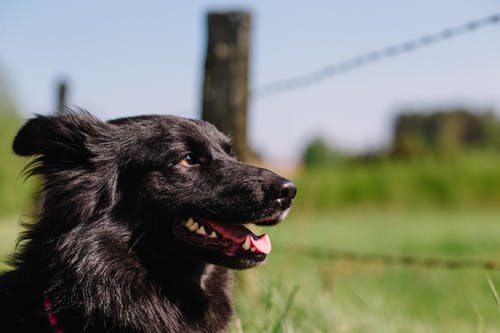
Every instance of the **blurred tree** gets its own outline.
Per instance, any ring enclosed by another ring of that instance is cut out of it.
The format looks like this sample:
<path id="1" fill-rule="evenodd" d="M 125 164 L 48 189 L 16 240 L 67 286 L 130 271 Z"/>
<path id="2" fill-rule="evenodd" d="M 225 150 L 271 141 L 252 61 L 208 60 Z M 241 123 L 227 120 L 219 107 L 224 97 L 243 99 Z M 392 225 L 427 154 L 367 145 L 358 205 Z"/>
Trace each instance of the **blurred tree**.
<path id="1" fill-rule="evenodd" d="M 5 79 L 1 72 L 0 73 L 0 116 L 3 116 L 2 117 L 7 115 L 14 116 L 16 115 L 16 109 L 15 104 L 8 89 L 6 80 Z"/>
<path id="2" fill-rule="evenodd" d="M 345 159 L 346 157 L 344 153 L 337 149 L 330 147 L 322 138 L 318 137 L 310 141 L 307 145 L 302 155 L 303 163 L 307 166 L 312 166 L 330 164 L 337 163 Z"/>
<path id="3" fill-rule="evenodd" d="M 18 214 L 26 209 L 34 202 L 37 183 L 36 181 L 23 182 L 24 177 L 20 174 L 27 163 L 25 159 L 15 156 L 11 148 L 13 139 L 22 122 L 22 120 L 18 113 L 14 100 L 9 92 L 6 81 L 0 72 L 0 171 L 0 216 Z"/>

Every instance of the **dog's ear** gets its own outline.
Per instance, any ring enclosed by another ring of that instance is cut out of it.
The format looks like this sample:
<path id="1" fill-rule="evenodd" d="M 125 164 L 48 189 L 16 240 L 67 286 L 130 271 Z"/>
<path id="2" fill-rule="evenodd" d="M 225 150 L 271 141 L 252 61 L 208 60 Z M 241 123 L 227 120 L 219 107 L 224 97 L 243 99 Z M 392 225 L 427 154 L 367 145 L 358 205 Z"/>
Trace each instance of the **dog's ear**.
<path id="1" fill-rule="evenodd" d="M 86 144 L 101 133 L 105 132 L 104 127 L 109 126 L 89 114 L 83 113 L 79 114 L 73 113 L 60 116 L 47 116 L 39 115 L 27 121 L 17 134 L 13 143 L 13 149 L 15 153 L 22 156 L 41 155 L 48 157 L 58 157 L 62 160 L 71 161 L 75 162 L 75 158 L 80 159 L 88 155 L 88 150 Z"/>
<path id="2" fill-rule="evenodd" d="M 107 124 L 87 113 L 69 113 L 59 116 L 45 116 L 39 115 L 27 121 L 17 134 L 13 143 L 14 152 L 22 156 L 35 156 L 35 158 L 26 170 L 28 176 L 39 174 L 44 176 L 44 190 L 46 194 L 46 199 L 44 203 L 44 211 L 58 214 L 58 218 L 68 222 L 86 220 L 103 212 L 112 207 L 115 201 L 117 176 L 116 164 L 112 162 L 114 150 L 111 138 L 113 134 L 113 125 Z"/>
<path id="3" fill-rule="evenodd" d="M 50 136 L 48 132 L 52 126 L 53 128 L 54 118 L 38 115 L 37 117 L 29 120 L 24 125 L 18 132 L 13 143 L 13 149 L 16 154 L 23 156 L 29 156 L 42 153 L 47 150 L 47 142 Z"/>

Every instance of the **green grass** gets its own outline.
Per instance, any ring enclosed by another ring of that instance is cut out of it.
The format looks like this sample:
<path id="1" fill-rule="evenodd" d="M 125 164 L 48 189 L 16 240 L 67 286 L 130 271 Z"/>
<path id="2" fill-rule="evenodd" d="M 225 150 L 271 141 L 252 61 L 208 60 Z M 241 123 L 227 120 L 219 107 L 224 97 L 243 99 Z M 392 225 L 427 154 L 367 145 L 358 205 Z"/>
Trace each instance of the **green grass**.
<path id="1" fill-rule="evenodd" d="M 469 152 L 453 156 L 437 158 L 432 156 L 413 160 L 393 160 L 387 159 L 370 162 L 353 161 L 330 165 L 320 166 L 305 170 L 297 179 L 299 191 L 297 205 L 310 209 L 329 211 L 333 209 L 368 207 L 403 208 L 454 207 L 497 207 L 500 197 L 500 154 L 496 152 Z"/>
<path id="2" fill-rule="evenodd" d="M 0 103 L 0 198 L 0 217 L 12 215 L 20 211 L 26 211 L 33 203 L 38 185 L 37 179 L 31 179 L 26 181 L 22 172 L 29 161 L 28 159 L 19 157 L 14 154 L 12 150 L 12 143 L 16 133 L 23 121 L 13 112 L 4 110 Z"/>
<path id="3" fill-rule="evenodd" d="M 8 255 L 12 254 L 15 248 L 16 243 L 18 235 L 21 230 L 20 223 L 15 222 L 19 219 L 13 218 L 0 218 L 0 272 L 8 268 L 5 262 L 8 258 Z"/>
<path id="4" fill-rule="evenodd" d="M 312 216 L 294 216 L 271 232 L 274 248 L 267 264 L 251 271 L 239 272 L 236 285 L 238 317 L 244 332 L 272 332 L 277 324 L 282 332 L 476 332 L 480 326 L 487 332 L 500 332 L 500 312 L 488 281 L 489 277 L 493 285 L 500 286 L 500 271 L 486 271 L 478 269 L 461 269 L 453 270 L 383 265 L 375 262 L 365 263 L 342 260 L 335 261 L 301 256 L 301 245 L 385 254 L 398 254 L 452 258 L 500 259 L 500 219 L 500 211 L 467 211 L 376 212 L 363 212 Z M 292 304 L 286 304 L 293 294 Z M 234 327 L 232 332 L 240 331 Z M 286 316 L 281 316 L 286 309 Z"/>

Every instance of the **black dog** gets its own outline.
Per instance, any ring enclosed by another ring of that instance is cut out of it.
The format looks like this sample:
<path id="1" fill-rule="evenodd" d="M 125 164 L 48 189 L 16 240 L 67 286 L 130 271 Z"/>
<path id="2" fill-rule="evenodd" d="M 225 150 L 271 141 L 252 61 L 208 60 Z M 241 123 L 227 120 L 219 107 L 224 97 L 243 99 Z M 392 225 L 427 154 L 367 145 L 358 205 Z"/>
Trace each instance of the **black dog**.
<path id="1" fill-rule="evenodd" d="M 231 274 L 227 268 L 243 269 L 257 265 L 264 261 L 271 248 L 268 236 L 254 234 L 242 224 L 274 225 L 285 217 L 297 190 L 293 183 L 267 170 L 238 162 L 232 154 L 229 140 L 213 126 L 205 122 L 168 116 L 144 116 L 119 119 L 105 123 L 86 113 L 71 113 L 58 117 L 39 116 L 28 121 L 16 136 L 13 146 L 15 153 L 24 156 L 36 156 L 29 169 L 31 174 L 40 174 L 43 178 L 43 204 L 38 221 L 25 233 L 21 252 L 14 260 L 15 269 L 0 276 L 0 332 L 217 332 L 227 330 L 233 311 L 231 296 Z"/>

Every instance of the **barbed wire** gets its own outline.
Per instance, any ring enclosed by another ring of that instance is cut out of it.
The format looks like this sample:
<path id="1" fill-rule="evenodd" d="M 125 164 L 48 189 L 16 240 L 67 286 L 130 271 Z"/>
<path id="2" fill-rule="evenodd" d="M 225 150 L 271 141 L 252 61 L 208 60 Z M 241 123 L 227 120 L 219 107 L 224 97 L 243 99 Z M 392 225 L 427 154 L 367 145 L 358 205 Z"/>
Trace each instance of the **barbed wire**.
<path id="1" fill-rule="evenodd" d="M 411 52 L 430 45 L 445 41 L 449 39 L 475 31 L 488 26 L 500 23 L 500 12 L 480 19 L 470 21 L 454 27 L 444 29 L 438 32 L 426 35 L 397 44 L 390 45 L 386 47 L 353 57 L 335 64 L 329 65 L 310 73 L 276 81 L 265 85 L 258 89 L 250 92 L 252 98 L 262 98 L 306 87 L 325 80 L 331 77 L 349 72 L 364 66 L 384 60 L 388 58 Z"/>
<path id="2" fill-rule="evenodd" d="M 286 247 L 278 245 L 277 250 L 289 253 L 293 251 L 294 255 L 304 256 L 315 259 L 328 260 L 341 260 L 370 263 L 377 263 L 388 266 L 393 265 L 410 266 L 431 269 L 454 269 L 475 268 L 489 270 L 500 270 L 500 262 L 491 260 L 467 259 L 460 259 L 432 257 L 420 257 L 408 255 L 387 255 L 363 252 L 348 251 L 344 250 L 320 248 L 308 246 L 298 246 L 292 250 L 292 249 L 285 250 Z"/>

